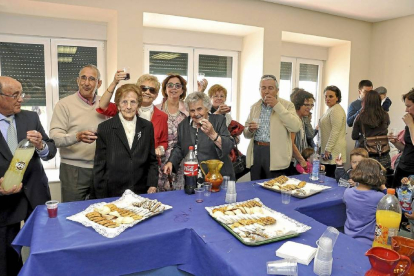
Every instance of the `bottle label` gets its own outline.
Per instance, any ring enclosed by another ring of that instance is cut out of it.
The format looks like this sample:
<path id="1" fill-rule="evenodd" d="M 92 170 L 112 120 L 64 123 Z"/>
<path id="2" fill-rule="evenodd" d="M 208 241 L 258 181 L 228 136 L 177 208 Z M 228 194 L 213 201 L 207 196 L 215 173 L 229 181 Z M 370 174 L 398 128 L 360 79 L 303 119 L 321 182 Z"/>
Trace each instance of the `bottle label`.
<path id="1" fill-rule="evenodd" d="M 26 165 L 26 163 L 22 161 L 18 162 L 16 162 L 15 167 L 18 171 L 20 171 L 24 170 L 24 169 Z"/>
<path id="2" fill-rule="evenodd" d="M 374 242 L 376 242 L 382 245 L 386 245 L 390 246 L 392 245 L 391 240 L 393 236 L 397 236 L 398 234 L 398 228 L 389 228 L 384 226 L 377 223 L 376 226 L 374 240 Z"/>
<path id="3" fill-rule="evenodd" d="M 184 175 L 187 176 L 197 176 L 198 174 L 198 163 L 194 162 L 187 162 L 189 163 L 184 163 Z"/>

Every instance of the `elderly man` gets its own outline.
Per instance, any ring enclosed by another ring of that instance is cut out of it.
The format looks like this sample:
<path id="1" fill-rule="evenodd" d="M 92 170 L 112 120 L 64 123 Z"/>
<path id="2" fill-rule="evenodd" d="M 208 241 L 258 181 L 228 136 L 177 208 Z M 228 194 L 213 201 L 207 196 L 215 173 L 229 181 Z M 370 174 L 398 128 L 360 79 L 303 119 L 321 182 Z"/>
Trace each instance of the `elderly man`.
<path id="1" fill-rule="evenodd" d="M 95 109 L 99 107 L 99 97 L 96 93 L 97 89 L 101 86 L 100 73 L 96 66 L 92 65 L 87 65 L 80 70 L 77 80 L 79 91 L 61 100 L 56 104 L 51 122 L 50 136 L 54 139 L 57 146 L 60 150 L 61 159 L 60 170 L 60 175 L 62 198 L 62 202 L 85 200 L 88 196 L 93 183 L 93 167 L 96 143 L 94 143 L 97 138 L 96 133 L 97 126 L 106 119 L 105 115 L 97 113 Z"/>
<path id="2" fill-rule="evenodd" d="M 296 113 L 295 107 L 291 102 L 278 98 L 278 84 L 276 78 L 272 75 L 265 75 L 261 78 L 260 87 L 261 99 L 252 106 L 246 124 L 248 126 L 244 131 L 244 137 L 251 140 L 247 151 L 246 166 L 251 169 L 251 180 L 274 178 L 287 173 L 287 168 L 289 167 L 292 156 L 292 151 L 291 132 L 295 133 L 300 130 L 302 123 Z"/>
<path id="3" fill-rule="evenodd" d="M 370 91 L 373 89 L 373 85 L 371 81 L 369 80 L 361 80 L 359 83 L 358 88 L 359 94 L 359 98 L 351 103 L 348 109 L 347 118 L 347 124 L 349 127 L 353 127 L 353 124 L 356 118 L 361 110 L 362 106 L 362 101 L 365 95 L 365 93 Z"/>
<path id="4" fill-rule="evenodd" d="M 20 223 L 27 218 L 37 205 L 43 204 L 51 198 L 47 178 L 40 159 L 47 161 L 53 158 L 56 153 L 56 147 L 53 141 L 46 135 L 36 112 L 21 110 L 21 106 L 24 96 L 21 83 L 14 79 L 9 77 L 0 77 L 0 130 L 2 135 L 0 135 L 0 176 L 4 176 L 11 162 L 19 141 L 27 138 L 35 147 L 35 151 L 23 177 L 21 184 L 13 187 L 9 190 L 4 190 L 1 186 L 3 178 L 0 179 L 0 275 L 17 275 L 22 265 L 21 258 L 11 246 L 12 241 L 17 235 L 20 229 Z"/>

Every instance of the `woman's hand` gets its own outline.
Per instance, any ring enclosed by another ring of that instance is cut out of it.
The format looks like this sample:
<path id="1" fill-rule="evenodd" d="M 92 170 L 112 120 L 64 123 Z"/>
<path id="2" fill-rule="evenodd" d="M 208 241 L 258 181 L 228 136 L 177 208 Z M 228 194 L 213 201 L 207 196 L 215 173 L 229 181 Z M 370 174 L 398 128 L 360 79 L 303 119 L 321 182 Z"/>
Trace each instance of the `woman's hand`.
<path id="1" fill-rule="evenodd" d="M 165 152 L 164 147 L 162 146 L 160 146 L 155 149 L 155 153 L 157 157 L 161 157 L 164 156 Z"/>
<path id="2" fill-rule="evenodd" d="M 155 187 L 150 187 L 147 192 L 149 194 L 156 193 L 157 192 L 157 188 Z"/>
<path id="3" fill-rule="evenodd" d="M 164 174 L 169 175 L 172 173 L 172 164 L 171 162 L 167 162 L 164 167 Z"/>
<path id="4" fill-rule="evenodd" d="M 127 75 L 128 74 L 123 71 L 125 70 L 117 70 L 117 72 L 116 72 L 112 83 L 116 86 L 119 82 L 119 81 L 124 80 L 125 80 L 125 79 Z"/>
<path id="5" fill-rule="evenodd" d="M 409 127 L 413 126 L 414 122 L 414 120 L 411 114 L 407 113 L 402 117 L 404 118 L 402 118 L 405 124 Z"/>
<path id="6" fill-rule="evenodd" d="M 200 121 L 201 125 L 201 129 L 210 139 L 214 140 L 217 136 L 217 134 L 214 129 L 211 123 L 206 119 L 203 119 Z"/>
<path id="7" fill-rule="evenodd" d="M 231 107 L 230 107 L 225 104 L 223 104 L 219 106 L 215 113 L 215 114 L 219 114 L 223 115 L 230 112 L 231 111 Z"/>
<path id="8" fill-rule="evenodd" d="M 198 88 L 198 92 L 204 92 L 208 85 L 208 83 L 207 79 L 202 79 L 201 81 L 197 81 Z"/>

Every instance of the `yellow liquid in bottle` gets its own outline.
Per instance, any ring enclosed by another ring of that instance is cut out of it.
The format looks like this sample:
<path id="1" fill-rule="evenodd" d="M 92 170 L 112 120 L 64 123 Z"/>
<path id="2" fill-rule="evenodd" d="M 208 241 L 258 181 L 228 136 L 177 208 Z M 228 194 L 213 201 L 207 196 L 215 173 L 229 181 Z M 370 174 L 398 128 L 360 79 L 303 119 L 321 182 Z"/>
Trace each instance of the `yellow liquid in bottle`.
<path id="1" fill-rule="evenodd" d="M 3 189 L 7 191 L 11 189 L 14 185 L 18 186 L 21 182 L 24 174 L 31 159 L 34 153 L 34 147 L 30 148 L 17 148 L 14 156 L 11 162 L 7 171 L 6 171 L 2 185 Z"/>
<path id="2" fill-rule="evenodd" d="M 380 247 L 391 248 L 391 237 L 397 235 L 399 227 L 401 220 L 401 214 L 393 211 L 385 210 L 377 210 L 376 215 L 376 227 L 374 240 L 373 247 L 380 246 Z"/>

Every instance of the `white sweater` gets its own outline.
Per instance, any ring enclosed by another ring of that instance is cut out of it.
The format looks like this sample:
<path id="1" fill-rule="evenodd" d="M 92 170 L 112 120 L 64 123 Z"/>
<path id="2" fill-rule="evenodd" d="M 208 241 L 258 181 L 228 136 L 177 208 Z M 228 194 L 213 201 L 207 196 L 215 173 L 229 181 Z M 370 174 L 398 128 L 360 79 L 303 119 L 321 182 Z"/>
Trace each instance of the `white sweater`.
<path id="1" fill-rule="evenodd" d="M 75 93 L 59 101 L 55 106 L 50 127 L 50 137 L 54 140 L 57 147 L 60 148 L 61 162 L 67 164 L 84 168 L 93 168 L 96 143 L 89 144 L 81 142 L 77 142 L 76 135 L 77 132 L 86 130 L 97 129 L 98 125 L 106 119 L 106 116 L 98 113 L 96 109 L 99 105 L 99 98 L 97 95 L 94 106 L 89 105 L 82 100 L 77 93 Z"/>

